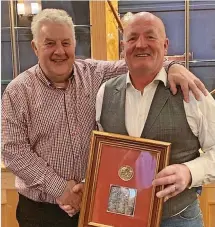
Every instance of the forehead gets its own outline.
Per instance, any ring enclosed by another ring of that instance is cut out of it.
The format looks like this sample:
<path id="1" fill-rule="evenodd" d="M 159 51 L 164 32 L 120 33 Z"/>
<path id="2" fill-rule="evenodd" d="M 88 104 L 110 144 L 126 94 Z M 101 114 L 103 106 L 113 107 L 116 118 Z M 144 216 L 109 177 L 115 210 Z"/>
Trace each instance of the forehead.
<path id="1" fill-rule="evenodd" d="M 127 35 L 133 33 L 158 33 L 162 32 L 162 24 L 158 22 L 160 21 L 149 19 L 141 18 L 137 18 L 133 20 L 132 20 L 125 29 L 125 34 Z"/>
<path id="2" fill-rule="evenodd" d="M 73 35 L 71 27 L 69 25 L 60 23 L 46 22 L 45 22 L 41 24 L 40 27 L 38 35 L 38 38 L 44 39 L 48 38 L 51 39 L 72 39 Z"/>

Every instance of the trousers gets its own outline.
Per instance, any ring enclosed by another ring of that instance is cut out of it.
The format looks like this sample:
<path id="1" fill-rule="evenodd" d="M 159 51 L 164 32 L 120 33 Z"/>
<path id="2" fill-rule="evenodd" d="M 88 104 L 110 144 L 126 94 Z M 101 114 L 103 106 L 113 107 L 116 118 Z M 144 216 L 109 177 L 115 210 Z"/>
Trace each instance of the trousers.
<path id="1" fill-rule="evenodd" d="M 16 212 L 16 217 L 20 227 L 78 227 L 78 222 L 79 214 L 77 214 L 72 217 L 71 217 L 56 204 L 54 204 L 39 202 L 34 201 L 20 194 L 19 195 L 19 199 Z"/>

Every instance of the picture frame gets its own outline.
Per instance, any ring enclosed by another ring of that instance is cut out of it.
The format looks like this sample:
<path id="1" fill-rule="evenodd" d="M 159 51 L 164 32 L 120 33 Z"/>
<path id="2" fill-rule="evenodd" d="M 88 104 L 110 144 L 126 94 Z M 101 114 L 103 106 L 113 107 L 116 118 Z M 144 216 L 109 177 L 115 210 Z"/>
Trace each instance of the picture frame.
<path id="1" fill-rule="evenodd" d="M 156 198 L 156 193 L 165 187 L 161 186 L 156 187 L 152 186 L 152 181 L 155 177 L 157 173 L 167 166 L 169 162 L 170 150 L 171 144 L 166 142 L 152 140 L 127 136 L 111 133 L 93 131 L 91 141 L 91 145 L 84 192 L 79 220 L 79 227 L 155 227 L 159 227 L 162 211 L 163 199 Z"/>

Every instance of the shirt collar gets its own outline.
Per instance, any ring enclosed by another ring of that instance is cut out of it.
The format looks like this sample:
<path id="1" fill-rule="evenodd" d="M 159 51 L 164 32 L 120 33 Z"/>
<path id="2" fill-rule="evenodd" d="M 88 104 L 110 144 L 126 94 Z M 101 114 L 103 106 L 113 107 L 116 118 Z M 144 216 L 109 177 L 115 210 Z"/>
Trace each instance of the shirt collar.
<path id="1" fill-rule="evenodd" d="M 167 75 L 165 69 L 162 67 L 161 69 L 154 79 L 151 83 L 154 83 L 155 81 L 159 81 L 157 82 L 162 81 L 164 84 L 166 88 L 167 85 Z M 128 85 L 132 85 L 133 87 L 133 85 L 130 78 L 130 74 L 128 71 L 126 78 L 126 84 L 128 88 Z"/>

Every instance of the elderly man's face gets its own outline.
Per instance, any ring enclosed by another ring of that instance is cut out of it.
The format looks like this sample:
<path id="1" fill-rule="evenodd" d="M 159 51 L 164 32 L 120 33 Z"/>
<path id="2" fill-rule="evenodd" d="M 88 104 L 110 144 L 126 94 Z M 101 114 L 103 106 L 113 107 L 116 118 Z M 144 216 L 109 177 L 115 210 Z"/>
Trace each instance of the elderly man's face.
<path id="1" fill-rule="evenodd" d="M 32 45 L 37 56 L 39 60 L 40 65 L 42 69 L 48 78 L 52 81 L 58 83 L 64 82 L 70 76 L 75 58 L 75 42 L 73 39 L 72 29 L 68 25 L 50 22 L 44 22 L 41 27 L 37 39 L 37 43 L 32 42 Z"/>
<path id="2" fill-rule="evenodd" d="M 160 70 L 163 64 L 164 56 L 167 52 L 168 43 L 168 39 L 166 39 L 164 28 L 160 22 L 156 20 L 148 18 L 140 17 L 135 19 L 125 28 L 124 32 L 124 40 L 123 44 L 124 48 L 125 59 L 129 68 L 130 73 L 131 72 L 140 74 L 144 76 L 144 72 L 145 73 L 156 75 Z"/>

